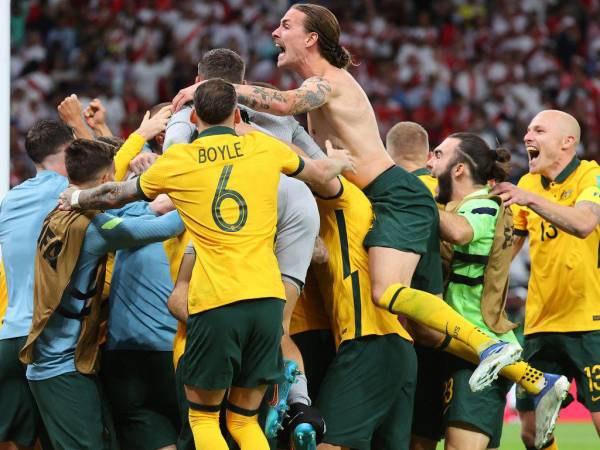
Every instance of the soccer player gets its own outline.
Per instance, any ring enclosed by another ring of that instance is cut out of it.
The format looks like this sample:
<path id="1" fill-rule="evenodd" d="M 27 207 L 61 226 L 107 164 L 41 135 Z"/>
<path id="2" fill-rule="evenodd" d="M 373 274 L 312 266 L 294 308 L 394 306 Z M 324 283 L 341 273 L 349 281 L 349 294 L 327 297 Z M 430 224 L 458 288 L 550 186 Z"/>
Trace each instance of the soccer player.
<path id="1" fill-rule="evenodd" d="M 437 181 L 431 174 L 427 166 L 430 152 L 429 147 L 429 139 L 427 131 L 417 123 L 408 121 L 404 121 L 396 124 L 389 130 L 386 136 L 386 149 L 395 164 L 418 177 L 427 187 L 433 196 L 437 195 L 436 193 Z"/>
<path id="2" fill-rule="evenodd" d="M 409 331 L 415 339 L 415 349 L 418 363 L 417 368 L 417 378 L 412 423 L 411 450 L 434 450 L 442 436 L 443 405 L 441 400 L 443 395 L 444 374 L 440 364 L 440 353 L 435 349 L 420 343 L 423 331 L 422 327 L 417 323 L 411 321 L 407 325 Z M 415 175 L 426 185 L 432 196 L 436 196 L 437 181 L 426 167 L 430 152 L 428 133 L 422 126 L 414 122 L 405 121 L 395 124 L 386 135 L 386 149 L 396 165 Z M 430 293 L 442 295 L 441 291 Z M 435 344 L 440 345 L 436 340 Z"/>
<path id="3" fill-rule="evenodd" d="M 372 223 L 372 208 L 368 199 L 356 186 L 341 177 L 340 182 L 332 187 L 314 186 L 321 219 L 320 235 L 329 255 L 328 262 L 313 272 L 331 326 L 337 349 L 337 354 L 327 369 L 315 404 L 323 413 L 327 426 L 324 450 L 335 446 L 363 450 L 374 448 L 379 450 L 408 449 L 410 436 L 417 364 L 411 338 L 394 314 L 376 307 L 371 301 L 368 254 L 363 245 L 363 241 Z"/>
<path id="4" fill-rule="evenodd" d="M 61 197 L 62 208 L 70 208 L 74 203 L 82 208 L 115 207 L 136 199 L 153 197 L 166 192 L 174 203 L 191 234 L 197 260 L 192 276 L 188 303 L 189 311 L 186 350 L 181 364 L 190 408 L 189 419 L 197 449 L 227 449 L 219 428 L 219 413 L 226 389 L 229 389 L 227 412 L 227 427 L 242 449 L 263 450 L 269 446 L 257 422 L 256 412 L 268 384 L 280 382 L 281 366 L 280 346 L 284 291 L 272 246 L 275 231 L 277 186 L 282 171 L 308 182 L 326 182 L 344 170 L 353 170 L 352 160 L 346 151 L 330 149 L 330 157 L 321 161 L 304 160 L 278 141 L 257 131 L 238 138 L 232 127 L 241 121 L 234 86 L 220 79 L 210 79 L 199 85 L 194 98 L 194 118 L 198 126 L 199 138 L 191 144 L 180 144 L 163 154 L 151 168 L 137 180 L 103 186 L 89 190 L 66 190 Z"/>
<path id="5" fill-rule="evenodd" d="M 0 207 L 0 239 L 8 291 L 8 306 L 0 334 L 0 377 L 3 381 L 0 385 L 0 408 L 3 412 L 0 418 L 0 442 L 12 440 L 23 446 L 33 446 L 41 422 L 25 376 L 25 367 L 18 361 L 18 351 L 23 345 L 31 324 L 33 305 L 33 284 L 35 243 L 41 231 L 44 218 L 55 207 L 59 195 L 67 186 L 66 170 L 64 164 L 64 150 L 74 139 L 72 129 L 59 121 L 43 120 L 36 123 L 27 133 L 25 143 L 26 152 L 36 165 L 37 175 L 10 190 L 4 198 Z M 150 120 L 147 116 L 115 156 L 116 180 L 124 176 L 131 158 L 140 151 L 145 140 L 149 139 L 166 126 L 166 112 Z"/>
<path id="6" fill-rule="evenodd" d="M 526 237 L 530 239 L 531 269 L 526 308 L 524 358 L 537 367 L 564 375 L 577 381 L 578 398 L 591 413 L 596 430 L 600 433 L 600 318 L 598 302 L 600 295 L 600 265 L 598 260 L 600 244 L 600 168 L 596 162 L 579 160 L 575 154 L 580 138 L 580 127 L 575 118 L 568 114 L 557 110 L 545 110 L 536 115 L 528 126 L 524 141 L 529 157 L 529 173 L 523 176 L 517 186 L 501 182 L 492 192 L 501 195 L 506 204 L 516 204 L 515 215 L 516 250 L 520 249 Z M 541 441 L 535 431 L 539 426 L 530 397 L 518 391 L 517 406 L 521 412 L 523 441 L 527 448 L 539 447 L 556 448 L 549 435 Z"/>
<path id="7" fill-rule="evenodd" d="M 292 312 L 304 284 L 319 226 L 318 210 L 310 189 L 301 181 L 282 175 L 278 188 L 278 214 L 275 251 L 286 294 L 286 301 L 284 312 L 282 347 L 284 358 L 294 361 L 303 373 L 304 367 L 302 355 L 290 337 L 289 331 Z M 298 122 L 292 117 L 282 117 L 264 113 L 259 113 L 243 106 L 239 109 L 252 126 L 285 142 L 293 143 L 311 157 L 322 157 L 322 151 Z M 244 83 L 245 63 L 238 54 L 228 49 L 218 48 L 206 52 L 199 63 L 197 81 L 213 78 L 221 78 L 232 83 Z M 292 384 L 288 398 L 290 413 L 298 422 L 310 417 L 320 439 L 324 430 L 322 421 L 317 411 L 308 406 L 312 403 L 308 393 L 306 376 L 302 373 L 296 377 L 296 382 Z M 191 106 L 186 106 L 173 115 L 167 127 L 165 145 L 165 149 L 174 143 L 191 142 L 194 138 L 195 125 L 190 121 Z"/>
<path id="8" fill-rule="evenodd" d="M 476 135 L 468 133 L 455 133 L 442 142 L 434 151 L 428 165 L 439 184 L 438 202 L 449 206 L 441 216 L 441 234 L 443 239 L 452 244 L 449 266 L 448 283 L 444 296 L 445 300 L 458 312 L 491 336 L 517 344 L 517 340 L 512 330 L 516 325 L 507 320 L 504 311 L 505 298 L 512 247 L 512 216 L 505 209 L 498 197 L 494 197 L 489 194 L 488 180 L 503 181 L 507 175 L 503 164 L 511 158 L 506 149 L 490 150 L 485 142 Z M 444 403 L 444 420 L 446 444 L 447 449 L 471 448 L 477 450 L 499 447 L 507 392 L 513 384 L 504 379 L 495 380 L 485 391 L 471 392 L 469 381 L 474 369 L 473 365 L 453 356 L 448 355 L 448 379 L 445 384 Z M 563 379 L 566 388 L 562 392 L 563 399 L 567 394 L 568 382 Z"/>
<path id="9" fill-rule="evenodd" d="M 183 231 L 183 224 L 175 212 L 153 220 L 137 218 L 124 219 L 96 211 L 84 212 L 53 210 L 46 218 L 38 240 L 36 252 L 33 319 L 28 337 L 19 355 L 22 362 L 27 364 L 27 379 L 54 448 L 116 448 L 116 441 L 108 407 L 103 399 L 96 376 L 99 361 L 100 323 L 106 312 L 102 305 L 102 291 L 106 254 L 117 249 L 142 245 L 166 239 Z M 114 148 L 98 141 L 74 140 L 65 151 L 65 164 L 70 183 L 82 188 L 90 188 L 114 179 Z"/>
<path id="10" fill-rule="evenodd" d="M 417 356 L 419 361 L 417 389 L 415 395 L 415 410 L 413 418 L 413 437 L 410 448 L 417 449 L 435 449 L 442 421 L 441 382 L 443 371 L 439 371 L 439 355 L 432 349 L 416 344 Z M 544 374 L 522 362 L 504 367 L 500 374 L 518 384 L 535 396 L 535 402 L 541 418 L 546 418 L 544 427 L 540 429 L 540 433 L 551 430 L 556 419 L 559 405 L 568 388 L 568 381 L 553 374 Z M 387 150 L 398 164 L 413 172 L 419 169 L 429 151 L 426 132 L 420 125 L 410 122 L 401 122 L 392 128 L 386 138 Z M 443 157 L 442 165 L 447 168 L 450 163 L 458 161 L 461 154 L 458 149 L 462 148 L 462 141 L 458 137 L 464 140 L 464 147 L 468 150 L 479 150 L 473 154 L 479 155 L 480 165 L 489 165 L 489 159 L 484 157 L 492 152 L 475 136 L 463 133 L 454 135 L 435 150 L 436 156 L 442 157 L 442 147 L 450 149 Z M 437 336 L 429 330 L 425 330 L 417 324 L 410 322 L 410 328 L 418 340 L 425 338 L 425 343 L 437 347 L 472 363 L 477 361 L 476 355 L 465 346 L 454 340 L 444 341 L 442 335 Z M 431 190 L 435 190 L 439 180 L 430 176 L 427 167 L 437 167 L 437 158 L 431 158 L 426 164 L 425 171 L 418 177 L 426 183 Z M 452 181 L 442 169 L 441 201 L 447 202 L 450 196 Z M 455 216 L 441 212 L 442 229 L 460 230 L 461 221 L 457 226 Z M 479 317 L 475 316 L 473 324 L 482 323 Z M 504 266 L 508 268 L 508 261 L 503 261 Z M 455 236 L 449 235 L 448 239 L 452 240 Z M 459 141 L 461 145 L 457 147 Z"/>
<path id="11" fill-rule="evenodd" d="M 308 113 L 309 132 L 321 147 L 327 138 L 348 149 L 356 160 L 357 173 L 348 175 L 349 180 L 362 189 L 372 203 L 375 215 L 373 226 L 364 241 L 369 253 L 372 301 L 377 305 L 398 314 L 412 315 L 414 319 L 442 332 L 447 332 L 467 343 L 481 356 L 482 365 L 475 373 L 476 378 L 487 379 L 489 374 L 495 375 L 501 367 L 518 359 L 520 347 L 510 344 L 497 342 L 462 318 L 440 299 L 424 293 L 404 289 L 410 285 L 421 288 L 428 283 L 437 282 L 436 289 L 441 292 L 441 270 L 439 257 L 438 216 L 436 205 L 426 188 L 412 175 L 394 164 L 381 142 L 374 112 L 364 91 L 345 69 L 352 62 L 349 53 L 339 44 L 340 28 L 336 18 L 326 7 L 310 4 L 295 4 L 287 11 L 273 35 L 276 44 L 281 50 L 278 60 L 278 67 L 292 70 L 305 79 L 297 90 L 279 91 L 258 86 L 236 85 L 240 102 L 256 110 L 281 115 Z M 187 101 L 194 87 L 180 91 L 174 101 L 176 109 Z"/>
<path id="12" fill-rule="evenodd" d="M 41 229 L 44 217 L 55 207 L 58 196 L 67 186 L 66 171 L 64 164 L 64 149 L 73 139 L 73 131 L 61 122 L 44 120 L 35 124 L 26 135 L 25 146 L 27 153 L 36 165 L 37 175 L 9 191 L 3 200 L 0 209 L 0 240 L 8 293 L 8 305 L 0 333 L 0 408 L 0 442 L 11 441 L 23 447 L 33 447 L 42 425 L 25 376 L 25 367 L 18 361 L 18 351 L 23 345 L 31 324 L 33 304 L 33 287 L 35 243 Z"/>
<path id="13" fill-rule="evenodd" d="M 165 241 L 117 251 L 115 257 L 110 289 L 107 337 L 103 353 L 100 376 L 111 407 L 119 441 L 121 448 L 158 449 L 174 449 L 181 424 L 179 417 L 175 385 L 172 348 L 177 323 L 167 309 L 167 300 L 173 288 L 173 282 L 169 266 L 170 256 L 178 253 L 180 236 Z M 161 196 L 151 203 L 143 202 L 132 203 L 119 210 L 110 210 L 109 213 L 127 220 L 132 217 L 150 219 L 167 211 L 167 207 Z"/>

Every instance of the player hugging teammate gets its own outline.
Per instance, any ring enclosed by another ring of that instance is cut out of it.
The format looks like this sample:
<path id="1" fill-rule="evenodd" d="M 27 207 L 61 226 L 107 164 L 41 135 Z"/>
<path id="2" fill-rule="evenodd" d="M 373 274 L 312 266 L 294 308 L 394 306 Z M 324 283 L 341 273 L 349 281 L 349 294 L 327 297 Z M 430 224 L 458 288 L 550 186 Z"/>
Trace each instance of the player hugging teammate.
<path id="1" fill-rule="evenodd" d="M 517 382 L 525 448 L 559 448 L 551 434 L 571 379 L 576 378 L 580 396 L 600 430 L 599 338 L 600 256 L 600 169 L 595 162 L 581 161 L 574 155 L 580 132 L 576 119 L 559 111 L 543 111 L 532 120 L 525 138 L 531 169 L 516 186 L 504 182 L 509 155 L 469 133 L 454 132 L 429 154 L 427 132 L 417 123 L 400 123 L 391 130 L 384 147 L 369 99 L 347 70 L 351 56 L 339 43 L 340 27 L 333 13 L 321 6 L 297 3 L 288 10 L 272 35 L 279 49 L 278 66 L 302 76 L 302 86 L 291 91 L 244 83 L 245 62 L 229 49 L 213 49 L 201 57 L 195 84 L 181 91 L 170 105 L 156 109 L 124 143 L 110 137 L 102 105 L 96 100 L 84 112 L 94 136 L 82 125 L 81 106 L 73 95 L 58 107 L 64 122 L 41 121 L 30 129 L 25 145 L 38 170 L 37 176 L 10 191 L 0 206 L 0 237 L 8 304 L 0 334 L 0 441 L 31 448 L 39 438 L 42 448 L 217 449 L 267 450 L 270 446 L 297 449 L 434 449 L 443 435 L 448 449 L 483 449 L 499 447 L 506 393 Z M 509 264 L 529 234 L 532 268 L 525 322 L 525 344 L 522 350 L 504 313 Z M 307 113 L 309 134 L 291 116 Z M 161 157 L 144 149 L 149 141 L 155 150 L 165 143 Z"/>

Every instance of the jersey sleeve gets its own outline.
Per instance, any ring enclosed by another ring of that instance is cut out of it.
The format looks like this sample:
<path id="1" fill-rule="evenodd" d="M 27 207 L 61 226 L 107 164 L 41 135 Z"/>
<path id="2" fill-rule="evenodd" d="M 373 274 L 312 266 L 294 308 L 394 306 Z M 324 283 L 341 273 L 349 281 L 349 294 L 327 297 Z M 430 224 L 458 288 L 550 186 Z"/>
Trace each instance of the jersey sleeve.
<path id="1" fill-rule="evenodd" d="M 159 242 L 182 233 L 184 229 L 184 225 L 179 215 L 175 210 L 160 217 L 149 220 L 141 218 L 126 218 L 116 217 L 106 213 L 100 214 L 94 218 L 93 222 L 96 231 L 103 243 L 106 251 L 114 251 L 120 249 L 144 245 L 155 242 Z"/>
<path id="2" fill-rule="evenodd" d="M 145 141 L 143 137 L 136 133 L 131 133 L 127 139 L 119 149 L 114 158 L 115 170 L 115 180 L 120 181 L 124 179 L 130 163 L 133 158 L 138 155 L 145 145 Z"/>
<path id="3" fill-rule="evenodd" d="M 190 242 L 186 245 L 185 251 L 184 249 L 184 254 L 188 254 L 195 255 L 195 249 L 194 249 L 192 241 L 188 241 Z"/>
<path id="4" fill-rule="evenodd" d="M 527 207 L 515 204 L 513 204 L 510 206 L 513 216 L 514 234 L 518 236 L 527 236 L 528 232 L 527 225 L 527 220 L 529 213 Z M 518 187 L 524 190 L 529 190 L 525 185 L 525 181 L 527 174 L 520 179 L 518 183 Z"/>
<path id="5" fill-rule="evenodd" d="M 163 147 L 163 153 L 172 145 L 180 143 L 189 143 L 194 133 L 195 128 L 194 124 L 190 121 L 191 108 L 186 106 L 172 116 L 167 125 Z"/>
<path id="6" fill-rule="evenodd" d="M 471 242 L 476 241 L 488 235 L 494 235 L 496 223 L 499 208 L 498 204 L 492 200 L 476 200 L 464 203 L 459 210 L 458 214 L 464 217 L 468 222 L 473 230 L 473 238 Z"/>
<path id="7" fill-rule="evenodd" d="M 510 207 L 513 215 L 514 234 L 520 236 L 525 236 L 528 234 L 527 225 L 528 210 L 524 207 L 513 203 Z"/>
<path id="8" fill-rule="evenodd" d="M 169 174 L 173 173 L 174 163 L 173 156 L 175 152 L 170 151 L 160 156 L 149 169 L 140 176 L 137 180 L 138 191 L 142 198 L 147 201 L 151 201 L 157 196 L 162 193 L 167 193 L 169 188 L 167 183 Z"/>
<path id="9" fill-rule="evenodd" d="M 592 202 L 600 206 L 600 167 L 595 167 L 586 174 L 582 179 L 579 184 L 579 194 L 576 200 L 575 204 L 584 201 Z"/>
<path id="10" fill-rule="evenodd" d="M 304 170 L 305 161 L 298 155 L 287 145 L 282 142 L 275 139 L 272 139 L 269 144 L 276 156 L 276 159 L 280 165 L 282 172 L 286 175 L 294 177 Z"/>

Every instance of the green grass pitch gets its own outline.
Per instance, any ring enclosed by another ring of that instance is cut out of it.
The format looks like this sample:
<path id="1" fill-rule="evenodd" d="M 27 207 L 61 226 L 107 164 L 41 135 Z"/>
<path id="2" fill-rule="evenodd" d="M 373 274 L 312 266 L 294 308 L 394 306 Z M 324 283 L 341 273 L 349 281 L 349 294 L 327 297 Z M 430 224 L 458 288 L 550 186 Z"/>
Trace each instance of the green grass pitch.
<path id="1" fill-rule="evenodd" d="M 600 440 L 595 431 L 593 424 L 589 423 L 559 423 L 555 431 L 557 442 L 560 450 L 596 450 L 600 449 Z M 501 441 L 500 450 L 524 450 L 525 448 L 520 439 L 520 424 L 512 423 L 510 424 L 505 424 Z M 443 443 L 438 444 L 438 450 L 443 450 Z"/>

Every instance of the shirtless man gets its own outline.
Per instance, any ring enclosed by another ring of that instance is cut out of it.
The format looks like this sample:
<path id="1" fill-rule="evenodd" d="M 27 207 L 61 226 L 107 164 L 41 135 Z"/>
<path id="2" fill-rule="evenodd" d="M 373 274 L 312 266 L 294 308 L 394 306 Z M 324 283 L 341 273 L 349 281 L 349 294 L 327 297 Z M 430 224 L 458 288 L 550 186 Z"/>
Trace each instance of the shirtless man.
<path id="1" fill-rule="evenodd" d="M 258 86 L 236 85 L 239 101 L 255 110 L 278 115 L 308 114 L 309 132 L 322 149 L 327 139 L 348 149 L 353 156 L 358 171 L 348 176 L 349 180 L 365 192 L 372 204 L 376 219 L 364 242 L 368 250 L 373 302 L 378 306 L 406 316 L 467 343 L 480 354 L 483 364 L 475 372 L 474 386 L 486 385 L 494 379 L 502 366 L 518 359 L 520 349 L 516 346 L 503 344 L 491 339 L 459 315 L 440 299 L 428 292 L 442 293 L 441 266 L 438 231 L 439 217 L 434 200 L 424 185 L 414 176 L 396 166 L 386 151 L 380 138 L 375 115 L 365 93 L 356 81 L 345 69 L 352 62 L 348 51 L 339 44 L 340 28 L 336 18 L 326 7 L 309 4 L 295 4 L 287 11 L 273 35 L 275 43 L 281 50 L 278 60 L 278 67 L 293 70 L 305 80 L 297 90 L 279 91 Z M 196 85 L 180 91 L 174 100 L 176 110 L 191 99 Z M 420 290 L 408 289 L 407 285 Z"/>

